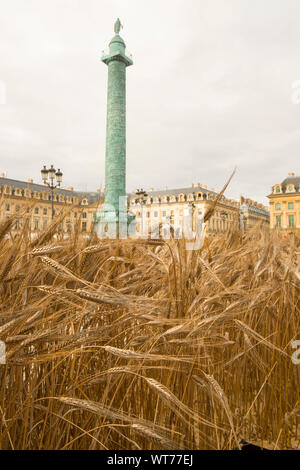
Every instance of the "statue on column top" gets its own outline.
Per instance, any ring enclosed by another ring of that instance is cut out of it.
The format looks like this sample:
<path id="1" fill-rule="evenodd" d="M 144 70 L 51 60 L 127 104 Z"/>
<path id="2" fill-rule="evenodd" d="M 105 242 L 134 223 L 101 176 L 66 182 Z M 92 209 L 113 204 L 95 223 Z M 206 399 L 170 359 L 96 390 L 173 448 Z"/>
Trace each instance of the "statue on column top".
<path id="1" fill-rule="evenodd" d="M 120 30 L 123 26 L 121 23 L 119 18 L 118 18 L 114 25 L 114 30 L 115 34 L 119 34 Z"/>

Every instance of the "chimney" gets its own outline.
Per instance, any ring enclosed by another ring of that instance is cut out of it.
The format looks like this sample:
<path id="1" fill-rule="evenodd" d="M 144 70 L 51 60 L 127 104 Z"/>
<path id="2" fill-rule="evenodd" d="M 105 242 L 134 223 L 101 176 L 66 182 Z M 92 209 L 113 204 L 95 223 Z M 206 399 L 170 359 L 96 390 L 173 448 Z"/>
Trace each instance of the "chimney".
<path id="1" fill-rule="evenodd" d="M 214 188 L 211 188 L 210 191 L 214 192 Z"/>
<path id="2" fill-rule="evenodd" d="M 287 174 L 289 175 L 288 176 L 292 177 L 295 176 L 295 173 L 291 172 Z"/>
<path id="3" fill-rule="evenodd" d="M 204 185 L 203 188 L 206 189 L 207 189 L 207 185 Z"/>
<path id="4" fill-rule="evenodd" d="M 198 187 L 202 187 L 201 183 L 199 181 L 197 184 Z"/>
<path id="5" fill-rule="evenodd" d="M 194 183 L 191 183 L 190 187 L 191 185 L 192 189 L 194 187 Z"/>
<path id="6" fill-rule="evenodd" d="M 154 191 L 154 188 L 152 186 L 149 191 L 152 192 Z"/>
<path id="7" fill-rule="evenodd" d="M 5 173 L 1 173 L 0 177 L 3 178 L 5 178 Z"/>
<path id="8" fill-rule="evenodd" d="M 29 178 L 31 179 L 28 179 L 28 183 L 33 183 L 33 179 Z"/>
<path id="9" fill-rule="evenodd" d="M 99 187 L 97 190 L 98 193 L 101 193 L 101 189 Z"/>
<path id="10" fill-rule="evenodd" d="M 75 189 L 72 187 L 67 187 L 66 189 L 70 191 L 73 191 Z"/>

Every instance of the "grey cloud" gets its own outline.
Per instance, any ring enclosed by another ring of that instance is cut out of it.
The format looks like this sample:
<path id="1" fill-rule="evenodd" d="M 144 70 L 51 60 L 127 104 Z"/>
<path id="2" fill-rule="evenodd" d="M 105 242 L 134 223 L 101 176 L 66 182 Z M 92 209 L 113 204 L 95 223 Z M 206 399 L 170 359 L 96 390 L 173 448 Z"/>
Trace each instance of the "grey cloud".
<path id="1" fill-rule="evenodd" d="M 298 22 L 300 7 L 298 0 L 201 0 L 128 1 L 120 0 L 15 0 L 1 1 L 0 36 L 1 80 L 6 84 L 7 104 L 0 106 L 0 171 L 7 171 L 9 176 L 24 179 L 32 177 L 39 182 L 39 171 L 43 163 L 53 163 L 64 170 L 64 184 L 81 189 L 94 190 L 104 183 L 105 133 L 107 69 L 100 61 L 101 51 L 106 48 L 113 34 L 113 23 L 118 15 L 125 26 L 121 33 L 134 59 L 134 65 L 127 70 L 127 190 L 137 187 L 181 187 L 197 181 L 219 190 L 236 164 L 238 170 L 226 194 L 237 198 L 241 193 L 265 203 L 271 185 L 282 180 L 289 171 L 299 172 L 299 129 L 300 107 L 291 102 L 291 83 L 300 78 L 300 68 L 298 48 L 300 36 Z"/>

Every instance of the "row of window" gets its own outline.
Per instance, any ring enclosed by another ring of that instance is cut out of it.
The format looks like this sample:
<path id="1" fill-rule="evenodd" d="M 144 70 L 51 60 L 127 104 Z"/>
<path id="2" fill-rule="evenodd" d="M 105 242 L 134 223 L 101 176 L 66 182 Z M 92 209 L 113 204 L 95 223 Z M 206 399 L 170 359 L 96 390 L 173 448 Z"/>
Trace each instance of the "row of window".
<path id="1" fill-rule="evenodd" d="M 175 211 L 170 210 L 170 217 L 171 219 L 175 217 Z M 153 217 L 156 218 L 159 216 L 159 212 L 158 211 L 154 211 L 153 213 Z M 150 211 L 146 211 L 146 218 L 150 218 L 151 217 L 151 213 Z M 167 215 L 167 211 L 162 211 L 162 217 L 166 217 Z M 138 218 L 141 217 L 141 213 L 139 210 L 136 214 L 137 219 Z M 183 209 L 179 210 L 179 216 L 183 216 Z M 228 215 L 227 213 L 228 219 L 232 219 L 233 217 L 233 215 L 229 213 Z M 198 214 L 199 216 L 202 215 L 202 211 L 198 210 Z M 215 215 L 216 216 L 220 215 L 216 212 Z"/>
<path id="2" fill-rule="evenodd" d="M 293 210 L 294 208 L 294 202 L 288 202 L 288 208 L 289 210 Z M 281 210 L 281 205 L 280 203 L 276 203 L 275 206 L 275 210 Z"/>
<path id="3" fill-rule="evenodd" d="M 47 208 L 43 208 L 42 210 L 42 214 L 44 215 L 48 215 L 48 209 Z M 40 213 L 39 209 L 41 209 L 37 207 L 35 208 L 34 209 L 34 214 L 38 215 Z M 11 209 L 11 208 L 10 204 L 6 204 L 5 208 L 8 213 Z M 18 212 L 20 211 L 20 206 L 18 205 L 15 206 L 15 211 Z M 85 219 L 87 218 L 87 213 L 85 212 L 82 213 L 82 218 Z M 74 212 L 74 218 L 77 218 L 77 212 Z M 30 209 L 28 207 L 27 209 L 27 213 L 29 213 Z M 51 211 L 49 212 L 50 214 L 51 212 Z"/>
<path id="4" fill-rule="evenodd" d="M 30 198 L 32 197 L 38 199 L 42 199 L 47 201 L 51 201 L 52 197 L 49 192 L 45 192 L 41 193 L 37 191 L 32 192 L 31 189 L 27 188 L 23 190 L 18 188 L 14 189 L 7 186 L 4 190 L 5 194 L 9 195 L 20 196 L 24 196 Z M 57 194 L 53 193 L 53 199 L 54 201 L 71 203 L 78 205 L 79 201 L 78 197 L 65 196 L 62 194 Z M 82 205 L 88 205 L 88 201 L 85 197 L 81 202 Z"/>
<path id="5" fill-rule="evenodd" d="M 287 191 L 290 192 L 294 192 L 295 190 L 295 186 L 293 185 L 288 185 L 287 187 Z M 280 185 L 279 185 L 275 187 L 275 191 L 273 192 L 280 193 L 282 192 L 282 189 Z"/>
<path id="6" fill-rule="evenodd" d="M 288 215 L 288 226 L 290 227 L 294 227 L 295 225 L 295 216 L 293 215 Z M 281 215 L 276 215 L 276 225 L 277 227 L 281 227 L 282 225 L 282 219 Z"/>
<path id="7" fill-rule="evenodd" d="M 41 228 L 45 229 L 47 228 L 48 220 L 39 221 L 41 220 L 35 218 L 34 222 L 33 227 L 34 230 L 38 230 Z M 17 219 L 14 225 L 14 229 L 17 230 L 21 229 L 21 221 Z M 82 222 L 81 226 L 81 230 L 84 232 L 87 231 L 87 222 Z M 71 232 L 72 228 L 72 227 L 71 223 L 66 223 L 67 232 Z M 63 231 L 63 224 L 62 222 L 59 226 L 59 231 Z M 77 223 L 76 224 L 75 222 L 73 226 L 75 231 L 77 228 Z"/>
<path id="8" fill-rule="evenodd" d="M 191 193 L 187 195 L 181 194 L 177 196 L 173 195 L 168 196 L 164 195 L 160 197 L 153 197 L 155 198 L 148 197 L 146 200 L 146 204 L 150 204 L 153 203 L 155 204 L 171 202 L 177 202 L 193 201 L 196 199 L 198 200 L 203 198 L 204 200 L 208 198 L 211 196 L 204 193 L 198 193 L 195 195 Z M 134 205 L 139 203 L 138 199 L 131 199 L 130 202 L 133 206 Z"/>

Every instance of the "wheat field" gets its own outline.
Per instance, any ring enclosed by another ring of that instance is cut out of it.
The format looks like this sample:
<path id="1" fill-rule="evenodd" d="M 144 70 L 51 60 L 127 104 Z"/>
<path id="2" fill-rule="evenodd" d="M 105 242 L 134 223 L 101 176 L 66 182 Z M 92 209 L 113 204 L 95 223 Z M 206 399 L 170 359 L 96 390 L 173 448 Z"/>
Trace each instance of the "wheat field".
<path id="1" fill-rule="evenodd" d="M 299 291 L 299 240 L 281 240 L 277 234 L 255 228 L 243 236 L 239 231 L 206 238 L 201 250 L 187 252 L 184 240 L 99 240 L 92 233 L 87 239 L 75 232 L 66 240 L 56 233 L 63 214 L 46 230 L 32 239 L 27 223 L 17 236 L 13 235 L 14 217 L 0 223 L 0 339 L 6 344 L 6 364 L 0 365 L 0 449 L 238 449 L 242 440 L 273 449 L 300 449 L 299 415 L 300 365 L 293 364 L 291 343 L 300 338 Z"/>

